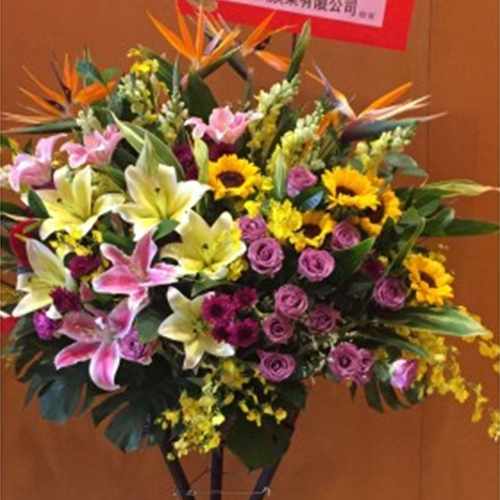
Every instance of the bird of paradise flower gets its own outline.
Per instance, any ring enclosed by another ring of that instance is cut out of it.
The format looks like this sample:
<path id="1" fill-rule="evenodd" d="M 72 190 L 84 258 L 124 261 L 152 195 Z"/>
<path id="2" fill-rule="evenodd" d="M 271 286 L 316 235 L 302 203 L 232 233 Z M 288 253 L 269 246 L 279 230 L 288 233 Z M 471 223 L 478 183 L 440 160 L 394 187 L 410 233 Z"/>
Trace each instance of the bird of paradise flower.
<path id="1" fill-rule="evenodd" d="M 37 125 L 75 117 L 81 108 L 103 100 L 109 94 L 115 85 L 116 81 L 111 81 L 104 84 L 97 81 L 86 86 L 78 73 L 76 61 L 72 63 L 68 54 L 65 54 L 62 72 L 55 62 L 52 63 L 52 68 L 60 90 L 56 91 L 43 83 L 27 68 L 23 68 L 29 78 L 42 92 L 42 96 L 37 95 L 33 92 L 20 86 L 20 90 L 37 107 L 23 106 L 30 114 L 22 114 L 6 112 L 2 114 L 5 118 L 18 123 L 28 125 Z"/>

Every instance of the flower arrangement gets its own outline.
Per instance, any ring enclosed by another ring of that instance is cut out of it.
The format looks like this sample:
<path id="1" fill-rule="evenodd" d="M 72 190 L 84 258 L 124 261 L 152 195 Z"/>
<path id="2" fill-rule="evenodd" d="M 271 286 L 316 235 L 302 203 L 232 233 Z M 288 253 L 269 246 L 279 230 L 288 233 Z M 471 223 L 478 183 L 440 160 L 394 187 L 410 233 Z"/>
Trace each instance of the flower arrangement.
<path id="1" fill-rule="evenodd" d="M 246 38 L 200 7 L 196 15 L 195 36 L 179 11 L 180 36 L 150 14 L 154 26 L 189 64 L 187 72 L 144 46 L 131 50 L 132 68 L 118 79 L 114 70 L 99 71 L 87 53 L 73 65 L 67 56 L 58 80 L 63 92 L 53 91 L 28 71 L 28 76 L 45 95 L 22 91 L 40 110 L 29 115 L 7 114 L 21 125 L 10 132 L 49 134 L 21 150 L 15 141 L 2 136 L 2 146 L 11 150 L 13 161 L 2 169 L 2 185 L 19 195 L 20 205 L 2 201 L 2 313 L 5 319 L 16 318 L 5 355 L 28 388 L 28 400 L 38 397 L 43 418 L 62 423 L 80 411 L 90 410 L 96 425 L 109 418 L 105 435 L 122 450 L 133 451 L 145 444 L 160 445 L 182 498 L 194 498 L 178 460 L 190 452 L 214 453 L 214 492 L 221 488 L 220 466 L 223 447 L 233 451 L 250 469 L 265 468 L 252 498 L 261 498 L 289 444 L 298 415 L 304 409 L 310 379 L 323 376 L 348 389 L 354 398 L 361 390 L 374 410 L 410 408 L 433 394 L 452 394 L 461 404 L 474 397 L 473 422 L 479 421 L 489 404 L 480 384 L 468 382 L 460 371 L 458 345 L 447 340 L 452 336 L 477 345 L 480 354 L 492 360 L 498 374 L 500 348 L 478 318 L 453 302 L 453 278 L 441 249 L 424 238 L 496 233 L 497 224 L 458 218 L 446 201 L 458 196 L 476 196 L 493 189 L 465 179 L 429 183 L 426 171 L 404 152 L 420 123 L 434 117 L 396 118 L 427 104 L 425 97 L 399 103 L 411 85 L 402 85 L 356 115 L 346 97 L 320 72 L 299 72 L 311 33 L 305 24 L 290 59 L 267 51 L 265 40 L 283 30 L 271 30 L 269 17 Z M 252 88 L 245 58 L 254 55 L 285 74 L 281 81 L 234 106 L 218 104 L 205 79 L 227 64 Z M 316 79 L 324 91 L 307 114 L 292 107 L 302 77 Z M 490 408 L 488 433 L 496 441 L 500 435 L 500 412 Z M 416 177 L 420 182 L 393 187 L 395 177 Z M 15 286 L 9 279 L 9 272 L 18 276 Z"/>

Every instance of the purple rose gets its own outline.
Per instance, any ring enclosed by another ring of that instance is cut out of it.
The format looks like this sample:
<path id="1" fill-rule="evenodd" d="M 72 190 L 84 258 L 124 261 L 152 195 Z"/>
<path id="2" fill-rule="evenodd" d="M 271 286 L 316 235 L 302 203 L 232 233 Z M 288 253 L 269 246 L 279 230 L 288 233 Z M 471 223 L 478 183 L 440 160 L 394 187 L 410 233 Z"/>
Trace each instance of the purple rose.
<path id="1" fill-rule="evenodd" d="M 322 281 L 331 275 L 335 267 L 335 260 L 326 250 L 316 250 L 308 248 L 301 253 L 298 262 L 298 270 L 300 275 L 312 282 L 318 282 Z"/>
<path id="2" fill-rule="evenodd" d="M 246 216 L 239 218 L 239 226 L 242 233 L 242 237 L 246 242 L 250 243 L 259 239 L 267 236 L 267 228 L 266 221 L 260 216 L 253 218 Z"/>
<path id="3" fill-rule="evenodd" d="M 51 294 L 53 301 L 55 307 L 60 314 L 64 314 L 70 312 L 79 311 L 81 307 L 80 295 L 64 288 L 60 287 L 53 290 Z"/>
<path id="4" fill-rule="evenodd" d="M 372 373 L 372 368 L 375 361 L 374 356 L 372 352 L 366 349 L 358 349 L 359 363 L 359 370 L 355 379 L 356 382 L 361 385 L 365 385 L 370 381 Z"/>
<path id="5" fill-rule="evenodd" d="M 54 333 L 58 330 L 62 323 L 62 320 L 54 320 L 48 317 L 45 311 L 38 311 L 34 313 L 32 321 L 35 329 L 38 336 L 41 340 L 48 341 L 54 339 Z"/>
<path id="6" fill-rule="evenodd" d="M 376 281 L 383 276 L 385 272 L 385 268 L 382 262 L 378 258 L 371 256 L 366 259 L 361 268 L 361 271 L 367 275 L 372 281 Z"/>
<path id="7" fill-rule="evenodd" d="M 418 367 L 418 360 L 413 360 L 399 359 L 392 364 L 391 369 L 391 385 L 396 389 L 403 391 L 408 390 L 412 385 L 417 377 Z"/>
<path id="8" fill-rule="evenodd" d="M 316 334 L 323 334 L 331 332 L 335 330 L 340 319 L 340 312 L 325 304 L 319 304 L 310 312 L 306 321 L 306 325 L 310 331 Z"/>
<path id="9" fill-rule="evenodd" d="M 293 373 L 295 371 L 296 365 L 295 359 L 291 355 L 262 351 L 258 351 L 258 353 L 260 360 L 259 370 L 265 379 L 272 382 L 277 383 L 281 382 L 289 378 Z"/>
<path id="10" fill-rule="evenodd" d="M 273 313 L 264 320 L 262 325 L 265 334 L 272 343 L 279 344 L 286 344 L 293 335 L 294 331 L 293 324 L 291 321 L 277 313 Z"/>
<path id="11" fill-rule="evenodd" d="M 361 239 L 361 235 L 358 229 L 347 221 L 344 221 L 336 225 L 331 238 L 331 245 L 332 249 L 337 251 L 342 250 L 348 249 L 353 247 L 360 243 Z"/>
<path id="12" fill-rule="evenodd" d="M 74 279 L 78 279 L 91 273 L 97 269 L 100 264 L 100 260 L 98 256 L 90 255 L 92 256 L 76 256 L 72 258 L 69 262 L 68 266 L 70 270 L 71 275 Z"/>
<path id="13" fill-rule="evenodd" d="M 289 284 L 281 287 L 276 291 L 274 296 L 275 300 L 275 310 L 287 318 L 298 320 L 307 310 L 308 306 L 308 298 L 305 292 L 300 288 L 294 285 Z"/>
<path id="14" fill-rule="evenodd" d="M 154 352 L 154 344 L 152 343 L 143 344 L 139 338 L 138 331 L 134 328 L 126 335 L 119 339 L 119 344 L 121 355 L 123 358 L 133 362 L 140 363 L 144 365 L 150 363 Z"/>
<path id="15" fill-rule="evenodd" d="M 230 334 L 229 341 L 232 345 L 245 348 L 254 344 L 258 341 L 260 328 L 257 321 L 247 317 L 246 319 L 233 323 L 230 328 Z"/>
<path id="16" fill-rule="evenodd" d="M 253 270 L 260 274 L 269 276 L 273 276 L 281 270 L 284 257 L 284 253 L 278 241 L 272 238 L 262 238 L 251 243 L 248 252 L 248 259 Z"/>
<path id="17" fill-rule="evenodd" d="M 342 342 L 332 349 L 328 357 L 329 366 L 333 374 L 343 380 L 348 380 L 355 381 L 360 370 L 360 358 L 358 349 L 355 345 L 348 342 Z"/>
<path id="18" fill-rule="evenodd" d="M 314 186 L 317 182 L 317 177 L 311 171 L 306 168 L 302 166 L 296 166 L 289 170 L 287 181 L 287 192 L 290 197 L 294 197 L 296 196 L 306 189 Z"/>
<path id="19" fill-rule="evenodd" d="M 407 295 L 407 290 L 402 281 L 396 278 L 392 278 L 380 278 L 377 282 L 373 294 L 373 298 L 380 307 L 394 311 L 399 310 L 404 307 Z"/>

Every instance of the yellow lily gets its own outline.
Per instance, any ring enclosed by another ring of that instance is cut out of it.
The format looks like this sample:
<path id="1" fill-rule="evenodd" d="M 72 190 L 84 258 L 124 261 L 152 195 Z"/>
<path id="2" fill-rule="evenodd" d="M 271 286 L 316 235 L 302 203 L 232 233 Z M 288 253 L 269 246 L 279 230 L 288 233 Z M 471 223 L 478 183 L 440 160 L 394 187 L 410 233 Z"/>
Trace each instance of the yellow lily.
<path id="1" fill-rule="evenodd" d="M 158 226 L 163 220 L 171 219 L 181 223 L 191 208 L 197 204 L 210 187 L 193 180 L 178 182 L 176 175 L 175 168 L 160 164 L 154 177 L 143 166 L 132 166 L 127 168 L 125 174 L 128 190 L 133 202 L 125 204 L 119 208 L 118 212 L 125 220 L 133 225 L 134 235 L 136 241 L 140 239 L 147 233 Z"/>
<path id="2" fill-rule="evenodd" d="M 235 350 L 233 346 L 224 342 L 219 342 L 212 337 L 210 333 L 210 327 L 201 319 L 202 305 L 204 300 L 209 294 L 202 295 L 190 300 L 186 297 L 174 287 L 170 287 L 167 294 L 167 299 L 173 313 L 165 319 L 159 328 L 158 334 L 173 341 L 184 343 L 185 358 L 183 366 L 184 369 L 195 369 L 202 359 L 204 354 L 208 353 L 218 357 L 229 357 L 235 355 Z"/>
<path id="3" fill-rule="evenodd" d="M 238 226 L 229 212 L 222 213 L 211 227 L 204 219 L 194 211 L 190 211 L 188 216 L 184 222 L 178 226 L 176 230 L 182 238 L 182 242 L 169 244 L 164 247 L 161 252 L 162 257 L 175 259 L 178 263 L 180 273 L 187 275 L 203 274 L 210 279 L 223 279 L 228 273 L 228 266 L 244 254 L 247 246 L 241 239 L 241 234 Z"/>
<path id="4" fill-rule="evenodd" d="M 52 300 L 51 293 L 57 288 L 65 288 L 73 291 L 76 289 L 76 285 L 69 271 L 64 265 L 63 261 L 53 253 L 45 245 L 38 241 L 33 239 L 28 239 L 26 243 L 26 248 L 27 254 L 33 273 L 26 273 L 18 275 L 17 289 L 27 293 L 17 305 L 12 314 L 15 317 L 20 317 L 37 310 L 52 304 Z"/>
<path id="5" fill-rule="evenodd" d="M 87 167 L 80 171 L 71 179 L 69 168 L 58 169 L 54 176 L 55 190 L 43 190 L 37 191 L 47 210 L 49 217 L 42 222 L 40 229 L 40 238 L 45 239 L 55 232 L 64 231 L 80 239 L 88 233 L 102 215 L 115 209 L 121 205 L 125 199 L 122 194 L 108 194 L 102 195 L 93 200 L 92 191 L 92 169 Z"/>

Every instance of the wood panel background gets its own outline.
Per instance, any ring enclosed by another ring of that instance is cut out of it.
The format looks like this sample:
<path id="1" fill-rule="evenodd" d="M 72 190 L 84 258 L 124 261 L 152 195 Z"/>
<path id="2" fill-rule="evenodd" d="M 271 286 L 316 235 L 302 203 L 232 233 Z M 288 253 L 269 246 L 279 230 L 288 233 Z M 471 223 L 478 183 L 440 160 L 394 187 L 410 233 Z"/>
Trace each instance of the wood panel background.
<path id="1" fill-rule="evenodd" d="M 433 399 L 423 407 L 405 413 L 378 415 L 367 408 L 361 398 L 354 405 L 343 388 L 321 382 L 315 387 L 293 443 L 274 486 L 272 498 L 283 500 L 366 500 L 396 499 L 415 500 L 496 500 L 499 496 L 499 449 L 487 439 L 484 426 L 470 424 L 470 407 L 462 408 L 449 399 Z M 499 81 L 498 0 L 418 0 L 408 50 L 402 53 L 315 39 L 311 55 L 339 87 L 355 94 L 358 107 L 403 81 L 415 81 L 415 95 L 433 94 L 432 111 L 449 111 L 448 117 L 421 128 L 413 152 L 436 180 L 448 177 L 472 177 L 486 184 L 499 184 L 498 155 Z M 126 457 L 115 450 L 85 417 L 63 428 L 40 421 L 35 406 L 23 411 L 24 387 L 2 371 L 1 500 L 117 500 L 130 499 L 155 500 L 175 497 L 158 451 L 149 450 Z M 166 46 L 145 18 L 146 8 L 173 23 L 172 0 L 123 1 L 109 0 L 2 0 L 1 100 L 3 109 L 13 110 L 21 99 L 16 86 L 27 83 L 20 66 L 24 64 L 43 79 L 50 80 L 49 59 L 52 52 L 62 58 L 65 51 L 75 54 L 88 45 L 100 65 L 126 65 L 126 50 L 138 42 L 162 52 Z M 499 239 L 492 236 L 457 241 L 450 251 L 450 264 L 457 274 L 456 299 L 478 313 L 498 333 L 499 274 L 498 269 Z M 498 393 L 498 382 L 488 365 L 471 350 L 463 356 L 465 373 L 484 382 L 490 394 Z M 456 206 L 464 216 L 498 219 L 498 198 L 491 194 L 479 199 L 468 200 Z M 237 99 L 241 95 L 238 79 L 226 74 L 213 80 L 220 102 Z M 252 479 L 232 460 L 227 478 L 228 489 L 246 489 Z M 257 64 L 257 84 L 267 86 L 277 77 L 275 73 Z M 205 460 L 191 457 L 186 464 L 192 477 L 204 471 Z M 317 91 L 314 82 L 306 82 L 300 99 L 311 99 Z M 288 51 L 290 41 L 284 40 L 276 45 Z M 202 479 L 197 485 L 200 491 L 207 487 Z M 234 492 L 227 499 L 245 498 Z"/>

